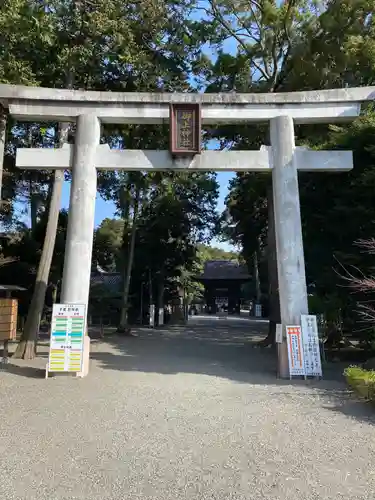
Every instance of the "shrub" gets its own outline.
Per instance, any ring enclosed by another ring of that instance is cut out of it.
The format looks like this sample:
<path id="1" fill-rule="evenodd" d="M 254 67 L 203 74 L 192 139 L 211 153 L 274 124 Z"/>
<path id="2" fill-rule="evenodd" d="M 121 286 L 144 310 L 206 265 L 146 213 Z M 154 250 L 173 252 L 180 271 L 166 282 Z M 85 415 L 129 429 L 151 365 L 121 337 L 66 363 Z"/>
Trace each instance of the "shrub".
<path id="1" fill-rule="evenodd" d="M 356 366 L 351 366 L 344 370 L 344 375 L 348 384 L 361 396 L 371 401 L 375 401 L 375 370 L 366 370 L 360 367 Z"/>

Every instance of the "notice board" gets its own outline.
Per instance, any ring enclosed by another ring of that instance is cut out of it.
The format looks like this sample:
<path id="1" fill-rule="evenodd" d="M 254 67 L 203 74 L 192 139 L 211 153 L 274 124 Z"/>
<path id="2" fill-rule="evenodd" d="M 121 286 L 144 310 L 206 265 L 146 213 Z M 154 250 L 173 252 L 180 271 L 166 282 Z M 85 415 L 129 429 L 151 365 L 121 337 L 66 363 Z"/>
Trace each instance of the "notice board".
<path id="1" fill-rule="evenodd" d="M 289 372 L 290 376 L 305 376 L 305 369 L 303 351 L 302 329 L 298 324 L 293 326 L 286 326 L 287 346 L 288 350 Z"/>
<path id="2" fill-rule="evenodd" d="M 305 376 L 322 377 L 322 370 L 320 348 L 318 330 L 317 323 L 317 319 L 315 315 L 301 315 L 301 323 L 303 344 L 305 371 Z"/>
<path id="3" fill-rule="evenodd" d="M 48 369 L 49 372 L 82 372 L 84 348 L 84 339 L 86 327 L 86 311 L 85 305 L 67 304 L 54 304 L 53 308 Z"/>

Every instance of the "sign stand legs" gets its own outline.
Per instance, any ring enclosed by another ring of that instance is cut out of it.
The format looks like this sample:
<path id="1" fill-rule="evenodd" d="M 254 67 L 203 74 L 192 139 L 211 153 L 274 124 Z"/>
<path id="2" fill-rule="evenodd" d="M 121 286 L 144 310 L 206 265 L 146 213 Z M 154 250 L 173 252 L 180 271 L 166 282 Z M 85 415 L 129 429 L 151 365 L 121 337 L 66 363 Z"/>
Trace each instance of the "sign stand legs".
<path id="1" fill-rule="evenodd" d="M 83 358 L 82 369 L 81 371 L 76 373 L 76 377 L 78 377 L 82 378 L 88 375 L 89 370 L 89 366 L 90 346 L 90 338 L 86 332 L 84 339 Z"/>
<path id="2" fill-rule="evenodd" d="M 2 363 L 3 367 L 9 362 L 9 350 L 8 352 L 9 344 L 9 340 L 4 340 L 3 347 L 3 355 L 1 363 Z"/>

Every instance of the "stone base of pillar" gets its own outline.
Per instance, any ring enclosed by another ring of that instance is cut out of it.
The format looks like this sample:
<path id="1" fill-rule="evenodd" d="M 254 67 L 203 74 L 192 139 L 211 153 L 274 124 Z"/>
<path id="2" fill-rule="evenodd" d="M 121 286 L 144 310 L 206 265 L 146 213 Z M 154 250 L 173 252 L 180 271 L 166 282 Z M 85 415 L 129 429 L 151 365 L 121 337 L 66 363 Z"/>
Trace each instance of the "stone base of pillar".
<path id="1" fill-rule="evenodd" d="M 163 326 L 164 324 L 164 308 L 159 308 L 158 313 L 158 326 Z"/>
<path id="2" fill-rule="evenodd" d="M 283 343 L 277 344 L 278 366 L 278 372 L 277 374 L 279 378 L 285 379 L 289 378 L 289 366 L 288 355 L 286 339 L 282 342 Z"/>

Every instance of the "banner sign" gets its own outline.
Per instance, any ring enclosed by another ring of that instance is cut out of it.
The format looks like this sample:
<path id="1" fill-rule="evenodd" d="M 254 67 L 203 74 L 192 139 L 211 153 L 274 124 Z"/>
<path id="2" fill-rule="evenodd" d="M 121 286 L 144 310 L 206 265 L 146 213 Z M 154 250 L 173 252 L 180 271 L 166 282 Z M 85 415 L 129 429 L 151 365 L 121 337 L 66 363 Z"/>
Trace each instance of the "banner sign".
<path id="1" fill-rule="evenodd" d="M 287 346 L 288 350 L 289 372 L 290 376 L 305 376 L 305 370 L 303 354 L 303 348 L 302 333 L 301 326 L 298 325 L 294 326 L 286 326 Z"/>
<path id="2" fill-rule="evenodd" d="M 82 368 L 84 348 L 85 326 L 85 305 L 54 304 L 53 307 L 49 357 L 48 372 L 81 372 Z"/>
<path id="3" fill-rule="evenodd" d="M 303 344 L 303 348 L 305 371 L 306 376 L 322 377 L 322 370 L 319 340 L 317 322 L 317 317 L 314 315 L 301 315 L 301 321 Z"/>

